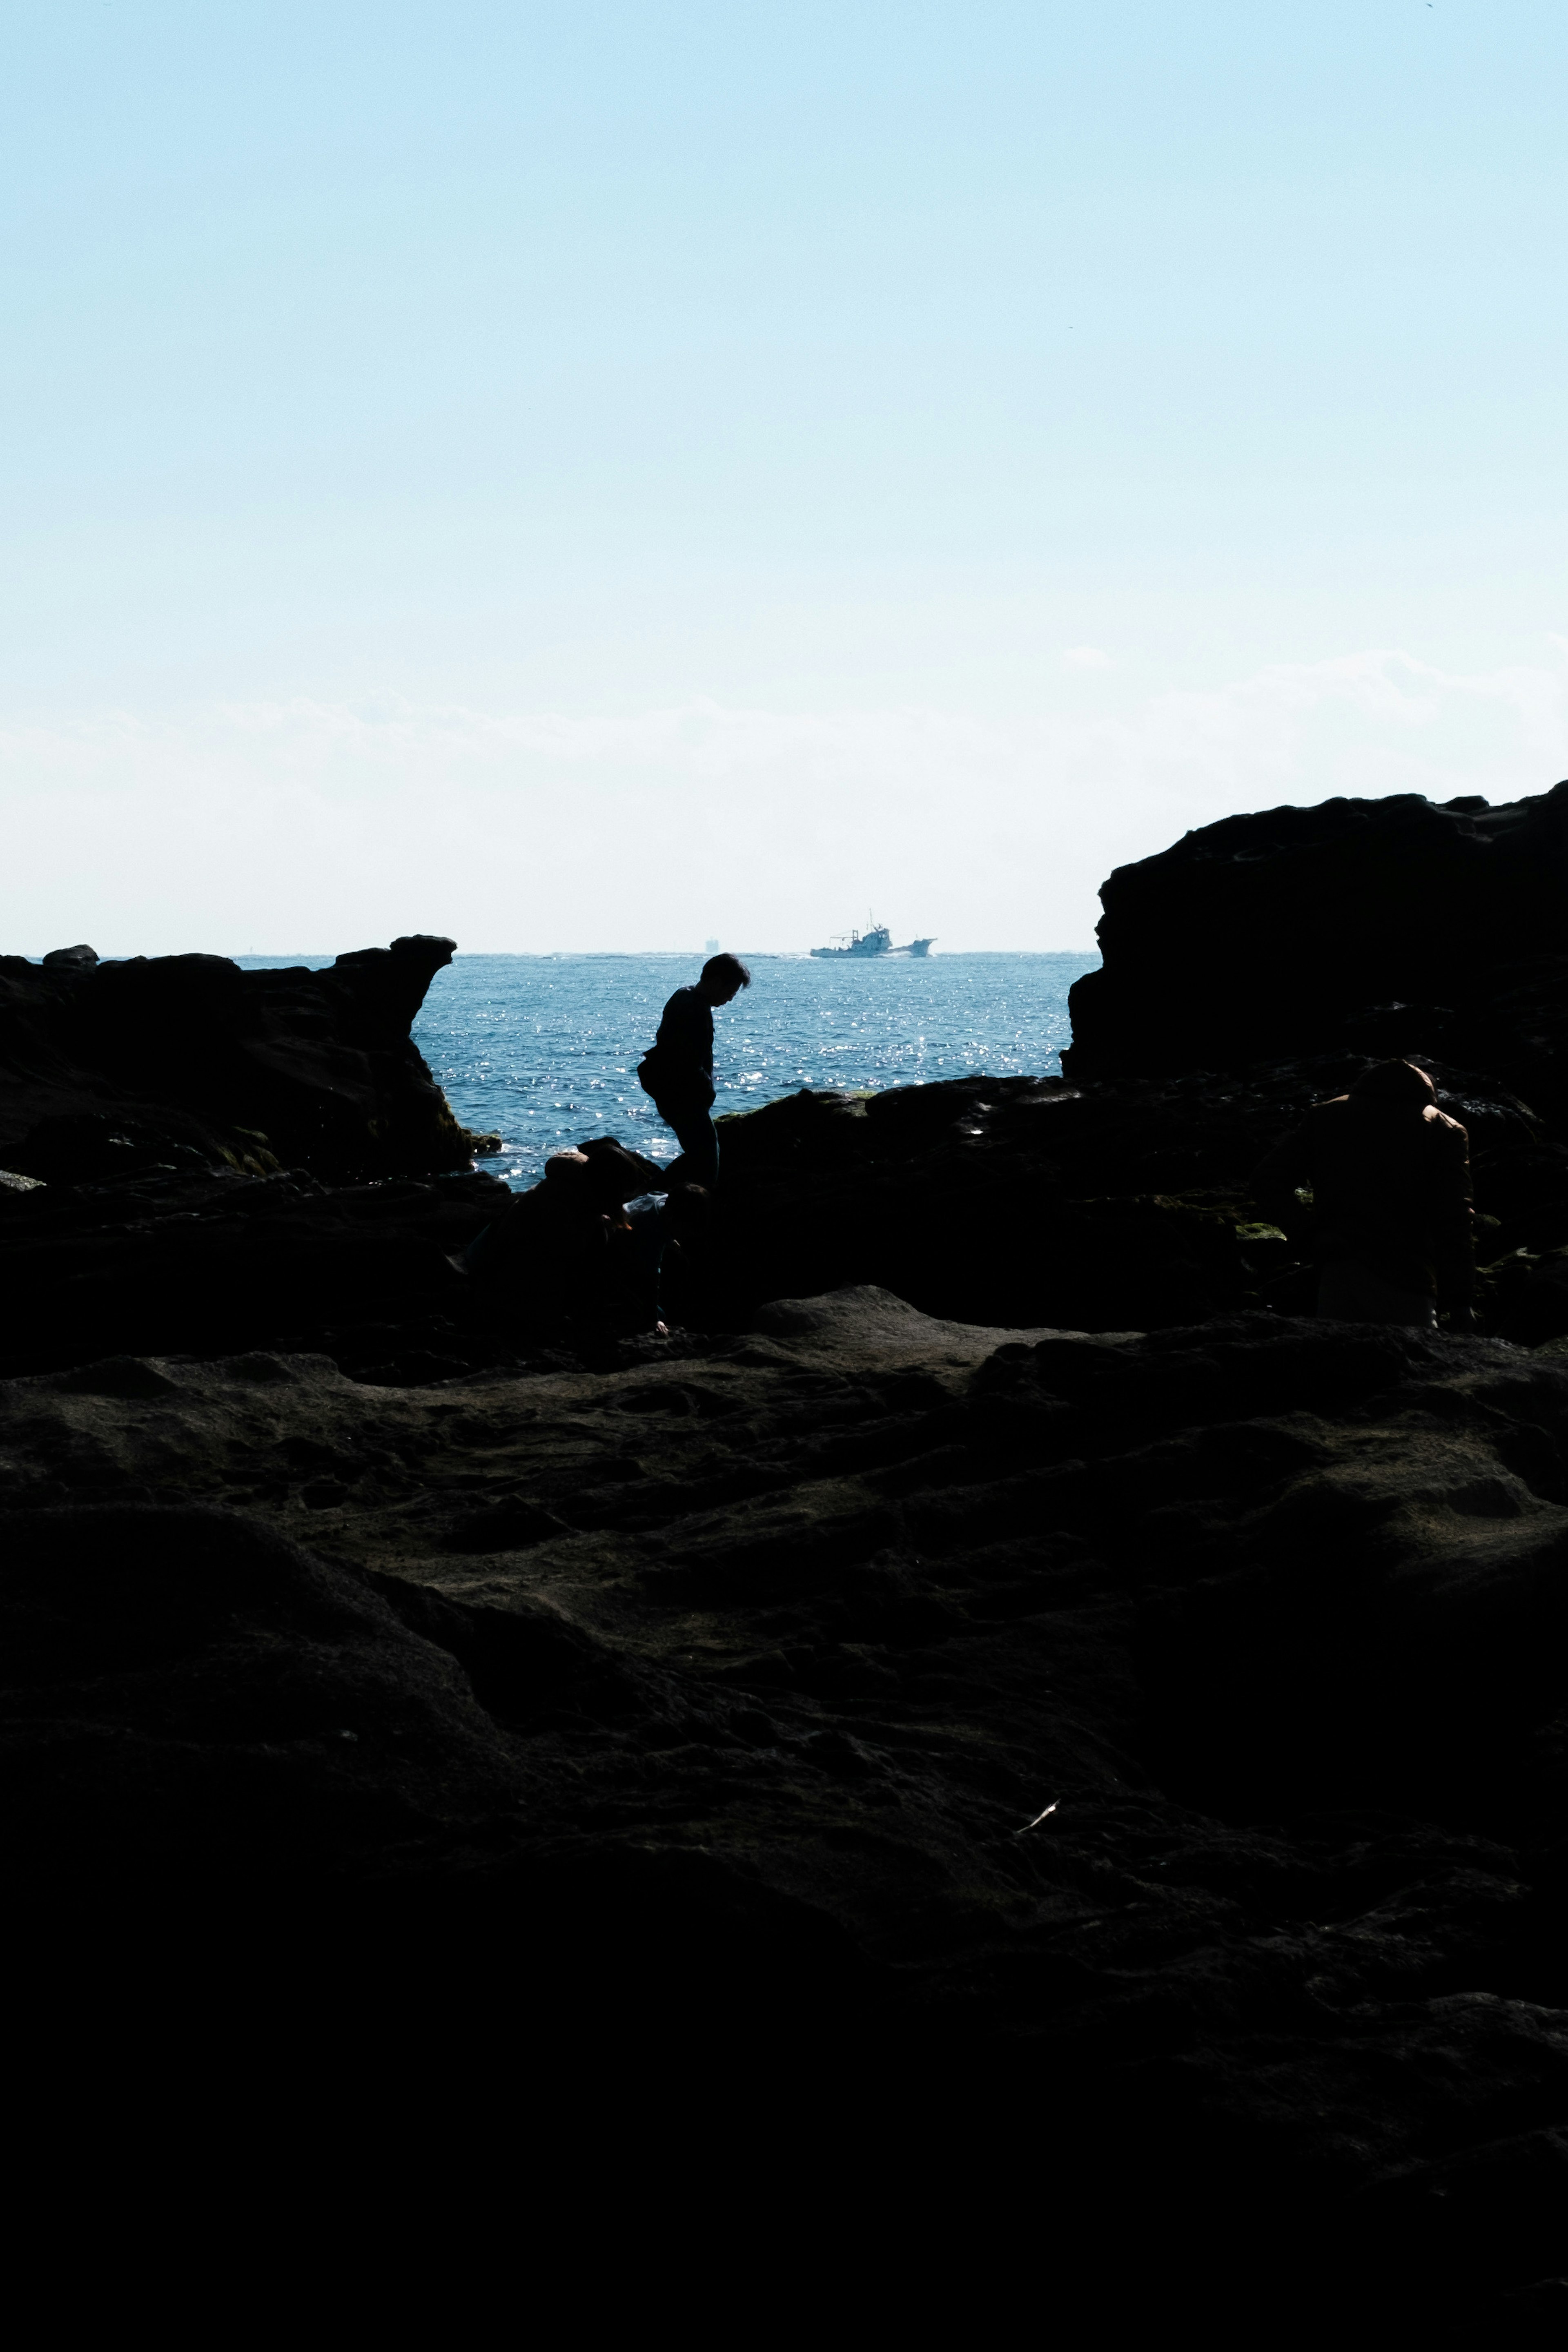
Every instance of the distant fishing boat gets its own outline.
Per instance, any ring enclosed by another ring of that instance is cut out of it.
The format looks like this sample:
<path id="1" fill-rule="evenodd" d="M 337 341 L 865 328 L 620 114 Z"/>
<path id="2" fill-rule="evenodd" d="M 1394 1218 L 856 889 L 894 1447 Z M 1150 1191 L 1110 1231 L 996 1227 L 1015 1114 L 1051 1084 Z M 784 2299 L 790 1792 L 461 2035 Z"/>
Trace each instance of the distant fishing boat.
<path id="1" fill-rule="evenodd" d="M 868 928 L 864 932 L 855 929 L 845 935 L 839 935 L 832 943 L 810 950 L 813 958 L 840 958 L 875 959 L 890 956 L 926 957 L 936 937 L 917 938 L 902 946 L 894 946 L 889 927 L 874 924 L 868 917 Z"/>

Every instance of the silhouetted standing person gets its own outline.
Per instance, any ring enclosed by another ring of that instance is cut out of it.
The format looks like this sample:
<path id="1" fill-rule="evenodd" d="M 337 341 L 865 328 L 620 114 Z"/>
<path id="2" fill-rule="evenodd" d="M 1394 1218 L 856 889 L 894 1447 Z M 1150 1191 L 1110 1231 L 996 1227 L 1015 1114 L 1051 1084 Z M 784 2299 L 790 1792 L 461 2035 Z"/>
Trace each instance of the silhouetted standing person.
<path id="1" fill-rule="evenodd" d="M 1336 1319 L 1434 1327 L 1440 1296 L 1455 1329 L 1472 1328 L 1473 1255 L 1471 1187 L 1466 1129 L 1438 1109 L 1430 1076 L 1412 1064 L 1396 1059 L 1364 1071 L 1348 1094 L 1313 1106 L 1304 1123 L 1270 1153 L 1253 1177 L 1254 1197 L 1282 1225 L 1300 1221 L 1296 1189 L 1309 1185 L 1313 1195 L 1312 1242 L 1318 1266 L 1317 1313 Z"/>
<path id="2" fill-rule="evenodd" d="M 677 990 L 666 1003 L 653 1045 L 638 1068 L 639 1081 L 682 1146 L 685 1181 L 713 1189 L 718 1181 L 718 1145 L 710 1113 L 716 1092 L 713 1078 L 714 1036 L 713 1012 L 751 983 L 749 971 L 737 958 L 726 952 L 708 959 L 695 984 Z"/>

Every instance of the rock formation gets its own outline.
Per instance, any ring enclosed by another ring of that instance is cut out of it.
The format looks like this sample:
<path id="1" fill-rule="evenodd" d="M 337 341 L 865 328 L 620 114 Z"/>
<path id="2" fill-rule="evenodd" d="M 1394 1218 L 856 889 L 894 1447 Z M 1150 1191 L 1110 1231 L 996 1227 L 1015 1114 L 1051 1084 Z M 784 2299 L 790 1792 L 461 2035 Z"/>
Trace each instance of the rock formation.
<path id="1" fill-rule="evenodd" d="M 610 2112 L 656 2063 L 670 2079 L 630 2103 L 653 2173 L 696 2113 L 748 2186 L 769 2164 L 933 2216 L 921 2281 L 981 2250 L 1140 2326 L 1177 2295 L 1253 2326 L 1284 2298 L 1293 2315 L 1532 2341 L 1558 2294 L 1568 2176 L 1568 1175 L 1552 1062 L 1550 941 L 1517 929 L 1536 1007 L 1505 1069 L 1479 1049 L 1513 981 L 1423 966 L 1429 1024 L 1446 1005 L 1440 1087 L 1471 1130 L 1490 1273 L 1484 1337 L 1318 1324 L 1295 1243 L 1257 1222 L 1247 1175 L 1283 1122 L 1388 1047 L 1382 942 L 1342 941 L 1336 996 L 1316 1029 L 1266 926 L 1243 1016 L 1194 976 L 1195 1067 L 1124 1014 L 1143 950 L 1109 908 L 1164 917 L 1166 858 L 1108 890 L 1107 972 L 1065 1080 L 968 1080 L 866 1098 L 807 1094 L 726 1124 L 723 1222 L 684 1276 L 683 1329 L 521 1332 L 451 1262 L 503 1189 L 460 1158 L 406 1025 L 444 941 L 273 975 L 174 958 L 78 1002 L 115 970 L 0 965 L 16 1006 L 2 1156 L 48 1180 L 0 1187 L 6 1888 L 35 1955 L 24 2012 L 101 2007 L 98 1957 L 112 1935 L 125 2030 L 293 2079 L 358 2069 L 350 2105 L 469 2099 L 457 2137 L 518 2116 Z M 1431 872 L 1530 837 L 1544 859 L 1555 794 L 1490 835 L 1475 811 L 1333 804 L 1251 821 L 1278 913 L 1327 839 L 1443 844 Z M 95 1118 L 158 1139 L 118 1172 L 47 1158 L 49 1118 Z M 114 1028 L 112 987 L 144 990 L 164 1029 Z M 1244 821 L 1226 833 L 1223 882 L 1248 869 Z"/>
<path id="2" fill-rule="evenodd" d="M 1494 807 L 1473 796 L 1437 805 L 1414 793 L 1233 817 L 1188 834 L 1167 851 L 1115 871 L 1103 887 L 1102 969 L 1076 982 L 1071 998 L 1073 1041 L 1062 1065 L 1075 1082 L 1222 1070 L 1342 1049 L 1385 1055 L 1418 1050 L 1505 1080 L 1545 1111 L 1564 1108 L 1556 1051 L 1564 1035 L 1568 944 L 1563 919 L 1568 884 L 1568 782 L 1544 794 Z"/>
<path id="3" fill-rule="evenodd" d="M 242 971 L 228 959 L 201 954 L 101 963 L 88 946 L 55 951 L 38 967 L 19 957 L 0 957 L 0 1162 L 19 1172 L 67 1182 L 166 1167 L 247 1167 L 256 1172 L 298 1165 L 331 1179 L 436 1172 L 468 1166 L 476 1139 L 460 1129 L 408 1034 L 434 973 L 452 959 L 452 940 L 419 936 L 342 956 L 329 970 Z"/>

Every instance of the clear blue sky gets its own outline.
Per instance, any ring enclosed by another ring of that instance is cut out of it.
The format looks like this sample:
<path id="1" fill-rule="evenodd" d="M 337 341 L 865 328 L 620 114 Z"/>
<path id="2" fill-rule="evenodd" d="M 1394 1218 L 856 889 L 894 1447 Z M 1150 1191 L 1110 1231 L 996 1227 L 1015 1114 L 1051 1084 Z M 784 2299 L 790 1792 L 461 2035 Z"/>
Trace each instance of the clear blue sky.
<path id="1" fill-rule="evenodd" d="M 1568 10 L 1534 0 L 1231 0 L 572 5 L 13 0 L 0 14 L 0 179 L 5 199 L 0 731 L 6 829 L 0 945 L 29 952 L 83 937 L 105 950 L 343 949 L 423 927 L 479 949 L 810 944 L 865 910 L 955 946 L 1081 946 L 1107 867 L 1228 811 L 1349 791 L 1519 793 L 1568 772 L 1568 336 L 1563 289 Z"/>

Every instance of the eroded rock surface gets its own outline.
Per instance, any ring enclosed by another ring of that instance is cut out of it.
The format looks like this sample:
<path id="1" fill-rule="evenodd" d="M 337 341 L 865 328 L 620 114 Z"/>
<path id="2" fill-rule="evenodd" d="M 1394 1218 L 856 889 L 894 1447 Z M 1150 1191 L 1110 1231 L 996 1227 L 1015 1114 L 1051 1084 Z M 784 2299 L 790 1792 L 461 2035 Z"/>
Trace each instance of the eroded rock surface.
<path id="1" fill-rule="evenodd" d="M 121 1357 L 0 1386 L 13 1670 L 6 1770 L 33 1803 L 9 1859 L 18 1897 L 58 1902 L 61 1888 L 270 1889 L 273 1903 L 362 1899 L 405 1953 L 440 1925 L 442 1999 L 490 2004 L 489 2047 L 519 2001 L 699 2050 L 768 2026 L 921 2086 L 976 2098 L 1060 2217 L 1109 2197 L 1127 2230 L 1224 2203 L 1239 2226 L 1291 2214 L 1323 2267 L 1375 2254 L 1414 2312 L 1492 2314 L 1560 2263 L 1567 2084 L 1564 1635 L 1568 1602 L 1568 1370 L 1499 1343 L 1249 1314 L 1144 1336 L 988 1329 L 925 1318 L 883 1291 L 779 1301 L 747 1330 L 608 1370 L 367 1386 L 320 1356 Z M 1022 2115 L 1050 2117 L 1049 2147 L 1017 2137 Z"/>

